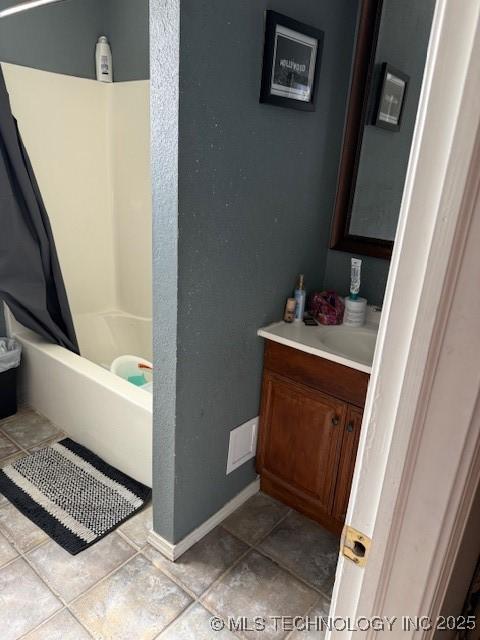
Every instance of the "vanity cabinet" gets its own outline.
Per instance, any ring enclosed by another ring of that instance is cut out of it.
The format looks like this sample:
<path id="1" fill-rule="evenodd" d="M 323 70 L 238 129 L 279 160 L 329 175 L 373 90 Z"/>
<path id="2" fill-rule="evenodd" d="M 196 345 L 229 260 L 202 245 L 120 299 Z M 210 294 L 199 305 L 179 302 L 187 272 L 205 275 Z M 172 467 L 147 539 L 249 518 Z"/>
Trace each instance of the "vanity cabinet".
<path id="1" fill-rule="evenodd" d="M 338 535 L 342 529 L 349 497 L 369 376 L 363 372 L 275 342 L 266 340 L 260 419 L 260 430 L 257 469 L 261 477 L 261 487 L 263 491 L 311 517 Z"/>

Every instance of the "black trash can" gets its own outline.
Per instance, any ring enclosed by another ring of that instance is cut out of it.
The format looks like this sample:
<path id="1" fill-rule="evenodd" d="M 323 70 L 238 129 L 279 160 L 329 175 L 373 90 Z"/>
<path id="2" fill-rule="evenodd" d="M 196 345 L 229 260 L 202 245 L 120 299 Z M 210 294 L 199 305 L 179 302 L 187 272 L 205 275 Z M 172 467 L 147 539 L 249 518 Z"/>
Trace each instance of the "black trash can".
<path id="1" fill-rule="evenodd" d="M 14 339 L 8 338 L 0 338 L 0 419 L 14 415 L 17 411 L 17 375 L 21 354 L 21 346 Z"/>

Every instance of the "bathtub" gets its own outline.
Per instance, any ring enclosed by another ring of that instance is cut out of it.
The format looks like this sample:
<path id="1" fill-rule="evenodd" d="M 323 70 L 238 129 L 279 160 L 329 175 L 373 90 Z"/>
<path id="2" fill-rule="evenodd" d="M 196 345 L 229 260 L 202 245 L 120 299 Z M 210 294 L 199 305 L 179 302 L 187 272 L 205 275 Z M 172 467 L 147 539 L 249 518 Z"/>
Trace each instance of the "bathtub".
<path id="1" fill-rule="evenodd" d="M 152 487 L 152 395 L 111 373 L 107 368 L 116 356 L 131 352 L 151 360 L 151 321 L 119 312 L 84 314 L 74 317 L 81 351 L 86 357 L 81 357 L 60 346 L 51 344 L 17 323 L 7 310 L 6 318 L 9 335 L 14 335 L 23 347 L 22 364 L 20 368 L 20 400 L 39 412 L 67 433 L 69 437 L 88 448 L 112 465 L 144 484 Z M 137 348 L 145 349 L 145 353 L 134 353 Z"/>
<path id="2" fill-rule="evenodd" d="M 74 321 L 77 337 L 82 355 L 89 360 L 109 369 L 114 359 L 122 355 L 133 354 L 152 362 L 152 318 L 145 318 L 118 311 L 108 311 L 110 312 L 78 314 L 74 315 Z"/>

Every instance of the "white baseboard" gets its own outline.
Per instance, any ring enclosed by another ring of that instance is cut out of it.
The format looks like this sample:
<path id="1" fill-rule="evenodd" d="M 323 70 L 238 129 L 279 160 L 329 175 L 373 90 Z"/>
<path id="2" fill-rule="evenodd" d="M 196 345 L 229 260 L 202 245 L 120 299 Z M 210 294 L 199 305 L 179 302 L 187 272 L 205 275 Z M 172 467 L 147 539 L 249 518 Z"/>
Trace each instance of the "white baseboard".
<path id="1" fill-rule="evenodd" d="M 204 537 L 252 496 L 258 492 L 260 488 L 260 479 L 258 478 L 244 489 L 218 511 L 197 528 L 176 544 L 173 544 L 155 532 L 151 532 L 148 538 L 148 543 L 163 554 L 171 561 L 175 561 L 191 547 Z"/>

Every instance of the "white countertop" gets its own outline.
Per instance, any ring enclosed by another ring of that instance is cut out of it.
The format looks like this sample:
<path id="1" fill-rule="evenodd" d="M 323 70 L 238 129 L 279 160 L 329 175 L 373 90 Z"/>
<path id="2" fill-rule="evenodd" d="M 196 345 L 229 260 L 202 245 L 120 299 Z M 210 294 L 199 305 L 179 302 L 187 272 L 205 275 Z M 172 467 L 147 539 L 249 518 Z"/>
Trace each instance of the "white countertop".
<path id="1" fill-rule="evenodd" d="M 338 363 L 345 366 L 370 374 L 378 329 L 378 324 L 370 323 L 358 328 L 349 327 L 344 325 L 332 326 L 317 325 L 313 327 L 307 326 L 302 322 L 288 323 L 281 321 L 258 330 L 257 334 L 262 337 L 279 343 Z"/>

